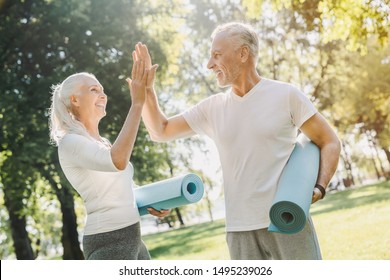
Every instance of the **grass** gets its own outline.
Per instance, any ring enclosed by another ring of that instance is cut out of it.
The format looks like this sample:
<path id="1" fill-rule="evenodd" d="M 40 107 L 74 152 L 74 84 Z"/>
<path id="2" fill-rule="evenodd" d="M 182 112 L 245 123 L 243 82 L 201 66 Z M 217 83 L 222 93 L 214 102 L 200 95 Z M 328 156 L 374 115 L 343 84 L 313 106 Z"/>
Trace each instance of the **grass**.
<path id="1" fill-rule="evenodd" d="M 316 228 L 324 259 L 337 260 L 367 260 L 390 259 L 390 181 L 385 183 L 367 186 L 335 193 L 330 196 L 313 207 L 311 212 Z"/>
<path id="2" fill-rule="evenodd" d="M 385 182 L 380 184 L 376 184 L 327 194 L 326 199 L 315 204 L 311 208 L 311 213 L 321 247 L 323 259 L 330 260 L 371 260 L 390 259 L 390 182 Z M 153 259 L 180 260 L 222 260 L 229 259 L 228 249 L 225 240 L 225 228 L 224 219 L 213 222 L 205 223 L 156 234 L 147 235 L 143 238 L 148 247 Z"/>
<path id="3" fill-rule="evenodd" d="M 228 249 L 225 240 L 225 227 L 224 220 L 218 220 L 214 222 L 204 223 L 197 225 L 182 228 L 165 232 L 148 235 L 143 237 L 152 257 L 154 260 L 163 259 L 186 260 L 192 259 L 205 260 L 203 259 L 218 260 L 229 259 Z"/>

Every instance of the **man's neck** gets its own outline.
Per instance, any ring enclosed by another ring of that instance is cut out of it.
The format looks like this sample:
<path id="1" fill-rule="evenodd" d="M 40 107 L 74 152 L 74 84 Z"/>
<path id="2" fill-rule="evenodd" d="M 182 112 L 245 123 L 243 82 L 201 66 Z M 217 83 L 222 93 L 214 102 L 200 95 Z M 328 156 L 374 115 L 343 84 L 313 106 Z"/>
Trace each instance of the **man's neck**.
<path id="1" fill-rule="evenodd" d="M 248 93 L 256 84 L 258 84 L 261 79 L 260 75 L 255 71 L 250 72 L 252 73 L 243 73 L 240 77 L 235 84 L 232 85 L 232 89 L 235 94 L 241 97 L 242 97 Z"/>

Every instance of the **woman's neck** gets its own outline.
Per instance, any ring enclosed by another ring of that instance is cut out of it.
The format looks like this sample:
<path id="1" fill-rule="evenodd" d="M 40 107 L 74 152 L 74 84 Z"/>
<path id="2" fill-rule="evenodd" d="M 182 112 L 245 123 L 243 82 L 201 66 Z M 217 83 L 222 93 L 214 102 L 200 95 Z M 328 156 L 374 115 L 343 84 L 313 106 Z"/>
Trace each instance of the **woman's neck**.
<path id="1" fill-rule="evenodd" d="M 101 141 L 101 137 L 99 133 L 99 131 L 98 124 L 93 122 L 83 122 L 84 125 L 87 131 L 90 135 L 93 138 L 99 141 Z"/>

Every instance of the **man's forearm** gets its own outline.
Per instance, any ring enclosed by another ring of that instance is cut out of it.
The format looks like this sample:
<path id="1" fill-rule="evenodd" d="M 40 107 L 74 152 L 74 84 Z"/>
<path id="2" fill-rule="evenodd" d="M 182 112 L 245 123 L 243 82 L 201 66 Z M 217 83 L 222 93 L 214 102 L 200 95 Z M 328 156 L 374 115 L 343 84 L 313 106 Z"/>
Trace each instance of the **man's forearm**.
<path id="1" fill-rule="evenodd" d="M 321 148 L 320 157 L 320 165 L 319 172 L 317 180 L 317 183 L 325 188 L 327 187 L 329 183 L 337 169 L 340 153 L 340 144 L 335 142 L 334 142 L 327 144 Z"/>
<path id="2" fill-rule="evenodd" d="M 142 118 L 147 129 L 153 141 L 160 141 L 167 123 L 167 118 L 160 108 L 154 89 L 147 89 L 147 96 L 146 101 L 143 108 L 142 114 Z"/>

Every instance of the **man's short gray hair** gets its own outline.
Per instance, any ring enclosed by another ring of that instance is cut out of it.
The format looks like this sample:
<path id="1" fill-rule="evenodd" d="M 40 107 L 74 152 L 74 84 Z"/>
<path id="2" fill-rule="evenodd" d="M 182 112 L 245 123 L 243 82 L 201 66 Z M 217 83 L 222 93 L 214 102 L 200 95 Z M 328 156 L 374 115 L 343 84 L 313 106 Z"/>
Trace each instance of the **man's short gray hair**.
<path id="1" fill-rule="evenodd" d="M 248 46 L 251 55 L 256 63 L 257 61 L 259 49 L 259 40 L 257 34 L 252 26 L 239 22 L 232 22 L 223 24 L 216 27 L 211 36 L 213 39 L 218 33 L 222 32 L 226 32 L 235 44 L 237 48 L 244 45 Z"/>

